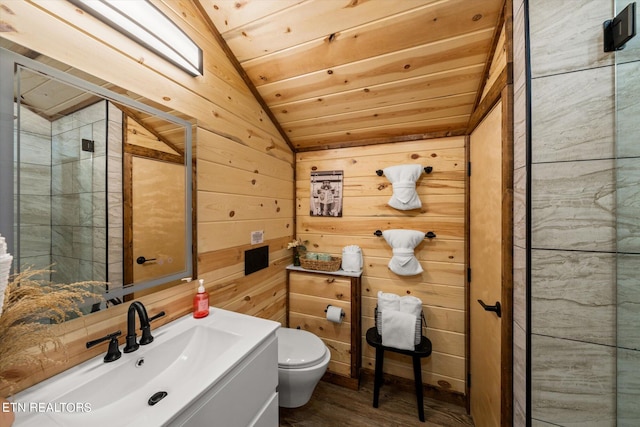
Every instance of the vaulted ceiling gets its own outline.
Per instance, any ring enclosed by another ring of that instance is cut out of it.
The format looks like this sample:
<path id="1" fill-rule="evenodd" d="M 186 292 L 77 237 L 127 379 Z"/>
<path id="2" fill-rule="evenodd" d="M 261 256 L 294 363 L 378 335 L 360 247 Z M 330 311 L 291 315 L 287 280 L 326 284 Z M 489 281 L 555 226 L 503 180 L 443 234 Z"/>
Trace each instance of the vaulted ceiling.
<path id="1" fill-rule="evenodd" d="M 411 138 L 465 134 L 474 108 L 478 103 L 490 70 L 488 64 L 501 24 L 502 0 L 194 0 L 216 28 L 241 67 L 246 79 L 251 82 L 296 151 L 405 140 Z"/>
<path id="2" fill-rule="evenodd" d="M 493 54 L 503 23 L 502 12 L 505 0 L 192 0 L 209 21 L 228 49 L 228 53 L 295 151 L 303 151 L 464 134 L 468 132 L 472 114 L 493 78 L 489 60 Z M 33 91 L 25 101 L 37 105 L 40 112 L 54 116 L 67 108 L 76 108 L 75 104 L 92 102 L 86 94 L 68 93 L 69 98 L 62 99 L 63 90 L 49 90 L 58 94 L 55 98 L 38 97 L 39 76 L 31 76 Z M 19 51 L 20 47 L 1 38 L 0 46 Z M 44 101 L 57 105 L 39 105 Z M 66 70 L 77 75 L 77 70 Z"/>

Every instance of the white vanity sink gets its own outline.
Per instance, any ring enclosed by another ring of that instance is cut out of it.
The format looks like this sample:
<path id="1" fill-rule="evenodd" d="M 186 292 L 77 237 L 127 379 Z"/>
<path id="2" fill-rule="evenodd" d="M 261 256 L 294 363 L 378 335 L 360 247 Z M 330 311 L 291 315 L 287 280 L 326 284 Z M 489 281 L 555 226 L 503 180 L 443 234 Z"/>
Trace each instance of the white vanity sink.
<path id="1" fill-rule="evenodd" d="M 201 425 L 202 417 L 214 417 L 216 425 L 233 426 L 262 425 L 277 425 L 277 345 L 274 333 L 280 325 L 274 322 L 211 307 L 209 316 L 203 319 L 195 319 L 189 315 L 151 331 L 155 341 L 131 353 L 123 353 L 121 358 L 114 362 L 103 363 L 103 354 L 15 395 L 11 400 L 18 405 L 28 405 L 26 412 L 16 405 L 16 426 L 56 425 L 72 427 L 77 426 L 122 426 Z M 152 405 L 148 402 L 153 395 L 158 402 Z M 266 421 L 275 414 L 275 424 Z M 247 409 L 253 402 L 255 410 Z M 40 406 L 35 410 L 34 403 Z M 269 417 L 262 417 L 265 412 Z"/>

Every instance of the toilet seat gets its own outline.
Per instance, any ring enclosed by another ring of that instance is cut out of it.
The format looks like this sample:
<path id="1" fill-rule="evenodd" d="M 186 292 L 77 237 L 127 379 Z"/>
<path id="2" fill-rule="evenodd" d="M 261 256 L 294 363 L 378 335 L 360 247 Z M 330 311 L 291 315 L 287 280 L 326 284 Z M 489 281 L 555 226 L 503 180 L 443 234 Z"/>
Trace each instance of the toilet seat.
<path id="1" fill-rule="evenodd" d="M 302 330 L 286 328 L 279 328 L 276 333 L 278 340 L 278 367 L 284 369 L 297 369 L 309 367 L 317 364 L 323 360 L 327 352 L 327 348 L 321 339 L 309 332 Z"/>

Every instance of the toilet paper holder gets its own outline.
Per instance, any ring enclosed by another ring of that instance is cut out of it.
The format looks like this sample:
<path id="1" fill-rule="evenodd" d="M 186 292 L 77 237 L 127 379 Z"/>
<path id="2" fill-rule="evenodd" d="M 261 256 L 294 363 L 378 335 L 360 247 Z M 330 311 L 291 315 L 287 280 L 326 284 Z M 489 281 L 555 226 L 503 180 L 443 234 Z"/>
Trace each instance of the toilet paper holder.
<path id="1" fill-rule="evenodd" d="M 330 303 L 328 306 L 327 304 L 327 308 L 324 311 L 326 314 L 327 312 L 330 306 L 331 308 L 332 306 Z M 345 314 L 343 310 L 340 315 L 343 319 L 345 316 Z"/>

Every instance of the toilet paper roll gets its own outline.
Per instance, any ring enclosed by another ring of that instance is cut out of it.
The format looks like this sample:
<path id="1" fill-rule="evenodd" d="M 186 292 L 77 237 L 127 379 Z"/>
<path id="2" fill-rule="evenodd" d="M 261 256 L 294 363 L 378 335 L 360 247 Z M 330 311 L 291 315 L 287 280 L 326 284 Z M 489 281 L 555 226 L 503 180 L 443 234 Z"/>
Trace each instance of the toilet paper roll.
<path id="1" fill-rule="evenodd" d="M 342 322 L 342 318 L 344 314 L 342 308 L 334 306 L 329 305 L 327 308 L 326 312 L 326 316 L 327 320 L 328 320 L 335 323 L 340 323 Z"/>

